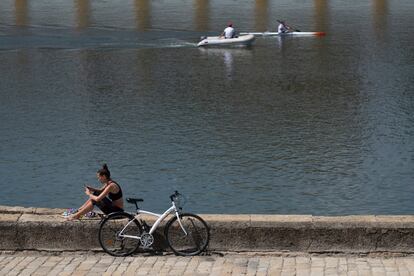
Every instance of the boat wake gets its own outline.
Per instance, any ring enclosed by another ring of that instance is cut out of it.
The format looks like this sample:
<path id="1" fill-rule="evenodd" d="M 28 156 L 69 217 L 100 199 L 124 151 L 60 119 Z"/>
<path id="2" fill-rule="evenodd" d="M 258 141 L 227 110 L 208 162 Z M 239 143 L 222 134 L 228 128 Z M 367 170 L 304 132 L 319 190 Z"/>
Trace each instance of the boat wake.
<path id="1" fill-rule="evenodd" d="M 171 38 L 169 39 L 164 39 L 160 41 L 159 46 L 159 47 L 164 48 L 180 48 L 193 47 L 197 47 L 197 43 L 196 42 L 192 42 L 185 40 Z"/>

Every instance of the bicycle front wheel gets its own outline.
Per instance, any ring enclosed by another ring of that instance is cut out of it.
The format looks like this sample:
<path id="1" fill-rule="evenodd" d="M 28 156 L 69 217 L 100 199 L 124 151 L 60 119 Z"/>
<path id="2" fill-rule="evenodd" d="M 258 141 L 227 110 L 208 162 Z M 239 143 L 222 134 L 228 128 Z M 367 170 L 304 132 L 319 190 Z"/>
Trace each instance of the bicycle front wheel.
<path id="1" fill-rule="evenodd" d="M 210 236 L 209 228 L 204 220 L 200 217 L 196 215 L 187 213 L 179 215 L 180 223 L 176 216 L 169 220 L 166 226 L 165 231 L 165 235 L 169 246 L 175 254 L 183 256 L 192 256 L 197 255 L 204 251 L 208 245 Z"/>
<path id="2" fill-rule="evenodd" d="M 133 218 L 135 217 L 127 213 L 116 213 L 109 216 L 103 220 L 100 226 L 99 233 L 99 241 L 104 251 L 113 256 L 127 256 L 131 254 L 136 251 L 140 244 L 140 240 L 135 238 L 125 237 L 122 235 L 128 235 L 133 236 L 137 238 L 141 236 L 141 227 L 138 221 Z"/>

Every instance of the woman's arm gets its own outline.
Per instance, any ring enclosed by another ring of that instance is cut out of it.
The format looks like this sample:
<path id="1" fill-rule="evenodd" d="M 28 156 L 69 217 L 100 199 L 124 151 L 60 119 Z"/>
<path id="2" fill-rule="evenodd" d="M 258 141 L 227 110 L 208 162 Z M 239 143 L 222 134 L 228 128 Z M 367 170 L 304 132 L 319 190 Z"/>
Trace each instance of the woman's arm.
<path id="1" fill-rule="evenodd" d="M 97 189 L 87 185 L 85 185 L 85 188 L 91 191 L 92 192 L 98 191 L 97 190 Z"/>
<path id="2" fill-rule="evenodd" d="M 89 189 L 91 192 L 96 192 L 100 193 L 104 190 L 102 188 L 100 189 L 95 188 L 87 185 L 85 185 L 85 188 Z"/>
<path id="3" fill-rule="evenodd" d="M 106 188 L 100 191 L 102 192 L 98 195 L 97 196 L 92 193 L 88 188 L 85 189 L 85 193 L 88 195 L 91 200 L 98 202 L 100 201 L 110 193 L 113 186 L 111 186 L 116 184 L 112 183 L 106 187 Z"/>

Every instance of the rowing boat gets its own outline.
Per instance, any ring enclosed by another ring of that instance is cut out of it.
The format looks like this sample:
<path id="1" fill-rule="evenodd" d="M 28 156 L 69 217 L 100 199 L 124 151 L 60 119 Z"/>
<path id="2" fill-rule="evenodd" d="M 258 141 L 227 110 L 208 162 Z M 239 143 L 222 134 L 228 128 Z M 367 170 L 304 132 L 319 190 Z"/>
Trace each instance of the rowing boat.
<path id="1" fill-rule="evenodd" d="M 242 46 L 247 46 L 251 44 L 254 41 L 255 37 L 253 34 L 244 34 L 246 35 L 241 35 L 237 37 L 233 38 L 226 38 L 218 36 L 208 37 L 202 37 L 202 39 L 197 45 L 198 47 L 203 46 L 231 46 L 235 45 Z"/>
<path id="2" fill-rule="evenodd" d="M 275 32 L 271 32 L 265 31 L 267 32 L 252 32 L 240 33 L 240 35 L 244 35 L 251 34 L 257 36 L 323 36 L 327 34 L 324 32 L 296 32 L 298 31 L 292 32 L 287 32 L 283 33 Z"/>

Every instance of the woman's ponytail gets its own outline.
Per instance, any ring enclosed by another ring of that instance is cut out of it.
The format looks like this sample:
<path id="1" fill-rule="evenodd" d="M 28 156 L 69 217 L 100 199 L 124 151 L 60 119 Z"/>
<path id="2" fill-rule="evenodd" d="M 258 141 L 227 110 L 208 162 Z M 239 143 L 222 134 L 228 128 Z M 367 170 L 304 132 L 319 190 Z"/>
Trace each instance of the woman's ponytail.
<path id="1" fill-rule="evenodd" d="M 98 173 L 101 176 L 106 176 L 109 180 L 110 176 L 110 172 L 108 168 L 107 164 L 103 164 L 102 169 L 98 170 L 97 174 Z"/>

